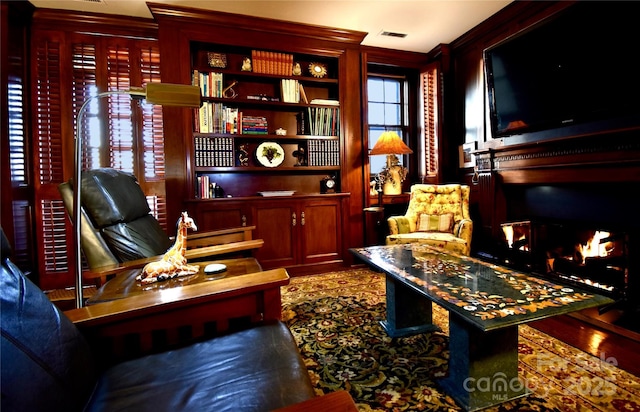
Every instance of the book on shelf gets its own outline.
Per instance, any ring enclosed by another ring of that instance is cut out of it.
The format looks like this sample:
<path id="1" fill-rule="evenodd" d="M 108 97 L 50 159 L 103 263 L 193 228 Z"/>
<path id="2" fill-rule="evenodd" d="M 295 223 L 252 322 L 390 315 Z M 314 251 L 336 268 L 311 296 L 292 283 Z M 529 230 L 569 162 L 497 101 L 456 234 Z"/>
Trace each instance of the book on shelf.
<path id="1" fill-rule="evenodd" d="M 200 133 L 222 133 L 237 134 L 240 129 L 238 125 L 241 120 L 240 111 L 236 108 L 228 107 L 221 103 L 203 102 L 200 108 L 194 109 L 197 113 L 196 131 Z"/>
<path id="2" fill-rule="evenodd" d="M 309 104 L 309 101 L 306 95 L 306 93 L 302 84 L 299 84 L 299 91 L 300 97 L 303 103 L 308 104 Z"/>
<path id="3" fill-rule="evenodd" d="M 233 138 L 220 136 L 195 136 L 194 141 L 195 163 L 196 167 L 230 167 L 234 166 L 234 159 Z"/>
<path id="4" fill-rule="evenodd" d="M 257 73 L 266 74 L 286 76 L 292 76 L 293 60 L 293 55 L 285 53 L 267 51 L 257 50 L 252 50 L 251 53 L 253 72 Z"/>
<path id="5" fill-rule="evenodd" d="M 320 139 L 316 140 L 309 140 L 308 145 L 308 166 L 339 166 L 340 161 L 339 156 L 339 142 L 335 139 Z"/>
<path id="6" fill-rule="evenodd" d="M 299 122 L 298 127 L 299 131 L 305 133 L 299 133 L 320 136 L 339 136 L 340 132 L 339 111 L 339 107 L 308 107 L 305 113 L 301 112 L 298 117 Z"/>
<path id="7" fill-rule="evenodd" d="M 281 87 L 282 101 L 286 103 L 299 103 L 300 99 L 300 93 L 299 84 L 298 80 L 294 79 L 281 79 Z"/>
<path id="8" fill-rule="evenodd" d="M 192 79 L 192 85 L 200 87 L 201 95 L 204 97 L 212 97 L 217 98 L 222 97 L 223 88 L 223 74 L 216 72 L 202 72 L 198 70 L 193 70 Z"/>
<path id="9" fill-rule="evenodd" d="M 309 104 L 316 105 L 322 105 L 339 106 L 339 102 L 338 100 L 330 99 L 325 99 L 315 98 L 317 99 L 312 99 Z"/>

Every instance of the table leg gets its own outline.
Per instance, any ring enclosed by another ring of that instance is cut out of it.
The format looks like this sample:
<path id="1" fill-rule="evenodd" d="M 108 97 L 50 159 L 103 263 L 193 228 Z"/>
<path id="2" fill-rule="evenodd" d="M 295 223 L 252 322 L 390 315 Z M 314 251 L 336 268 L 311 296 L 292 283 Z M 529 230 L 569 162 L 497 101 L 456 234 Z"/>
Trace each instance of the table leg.
<path id="1" fill-rule="evenodd" d="M 439 330 L 437 326 L 432 323 L 432 302 L 428 299 L 414 291 L 400 282 L 395 282 L 390 276 L 386 276 L 386 319 L 380 323 L 390 337 L 398 337 L 414 335 Z"/>
<path id="2" fill-rule="evenodd" d="M 455 399 L 458 404 L 468 411 L 474 411 L 485 408 L 524 396 L 530 393 L 523 381 L 518 379 L 518 326 L 512 326 L 490 331 L 484 332 L 463 320 L 458 316 L 450 312 L 449 321 L 449 367 L 448 376 L 438 382 L 447 393 Z"/>

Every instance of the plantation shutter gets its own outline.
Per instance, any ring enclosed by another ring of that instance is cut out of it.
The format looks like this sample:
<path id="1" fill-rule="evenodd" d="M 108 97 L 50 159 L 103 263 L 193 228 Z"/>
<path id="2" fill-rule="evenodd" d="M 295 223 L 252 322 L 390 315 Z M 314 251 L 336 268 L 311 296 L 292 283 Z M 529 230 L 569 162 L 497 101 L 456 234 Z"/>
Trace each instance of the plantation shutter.
<path id="1" fill-rule="evenodd" d="M 64 137 L 72 141 L 70 125 L 66 124 L 63 107 L 65 92 L 63 75 L 64 59 L 63 37 L 58 32 L 37 31 L 33 33 L 32 62 L 32 108 L 33 112 L 32 127 L 34 138 L 33 160 L 35 172 L 34 185 L 35 200 L 36 248 L 38 259 L 38 270 L 40 287 L 44 290 L 67 286 L 72 278 L 68 265 L 70 257 L 68 251 L 73 249 L 67 241 L 65 229 L 67 215 L 57 190 L 57 185 L 63 181 L 64 173 L 63 165 Z"/>
<path id="2" fill-rule="evenodd" d="M 422 126 L 423 132 L 423 143 L 424 163 L 419 166 L 424 169 L 419 172 L 428 178 L 438 178 L 438 149 L 439 127 L 439 72 L 437 64 L 431 64 L 421 74 L 421 85 L 423 112 Z"/>
<path id="3" fill-rule="evenodd" d="M 73 256 L 68 256 L 72 250 L 73 229 L 56 187 L 73 175 L 75 123 L 77 115 L 83 103 L 91 97 L 105 91 L 127 90 L 131 87 L 139 87 L 148 82 L 160 80 L 160 57 L 156 41 L 127 38 L 94 36 L 87 34 L 35 31 L 34 42 L 34 69 L 35 137 L 38 153 L 36 158 L 38 179 L 36 186 L 36 229 L 41 266 L 39 268 L 41 289 L 50 289 L 70 286 L 74 284 Z M 138 179 L 154 214 L 166 230 L 166 204 L 164 184 L 164 141 L 161 108 L 135 100 L 124 94 L 95 99 L 90 102 L 82 122 L 82 169 L 110 167 L 134 173 Z"/>

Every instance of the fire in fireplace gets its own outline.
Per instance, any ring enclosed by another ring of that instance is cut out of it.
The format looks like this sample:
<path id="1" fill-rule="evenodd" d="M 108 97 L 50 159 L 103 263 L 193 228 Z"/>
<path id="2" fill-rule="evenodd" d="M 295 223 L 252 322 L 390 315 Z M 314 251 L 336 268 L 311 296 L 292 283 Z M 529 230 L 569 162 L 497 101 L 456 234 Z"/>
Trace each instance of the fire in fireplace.
<path id="1" fill-rule="evenodd" d="M 505 263 L 528 270 L 542 276 L 559 279 L 595 290 L 599 293 L 622 299 L 626 297 L 629 272 L 627 233 L 582 228 L 571 224 L 525 221 L 503 223 L 501 227 L 504 234 L 506 250 L 504 257 Z"/>

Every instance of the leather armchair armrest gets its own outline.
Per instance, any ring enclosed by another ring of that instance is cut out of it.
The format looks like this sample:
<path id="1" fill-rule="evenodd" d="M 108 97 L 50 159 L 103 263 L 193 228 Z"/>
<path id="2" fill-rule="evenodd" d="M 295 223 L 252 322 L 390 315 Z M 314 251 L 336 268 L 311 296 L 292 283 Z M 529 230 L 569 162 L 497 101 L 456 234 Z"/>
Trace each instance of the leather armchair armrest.
<path id="1" fill-rule="evenodd" d="M 284 268 L 275 269 L 174 288 L 102 303 L 66 311 L 65 315 L 83 332 L 94 348 L 100 348 L 100 356 L 108 363 L 125 358 L 149 353 L 159 349 L 159 345 L 168 346 L 181 345 L 211 334 L 211 325 L 215 325 L 215 334 L 224 332 L 233 328 L 234 320 L 253 323 L 281 318 L 281 296 L 280 287 L 289 284 L 289 275 Z M 136 337 L 137 345 L 124 344 L 130 341 L 132 336 Z M 183 332 L 186 328 L 190 330 L 190 336 L 185 337 Z M 136 353 L 131 353 L 132 346 L 137 348 Z"/>

